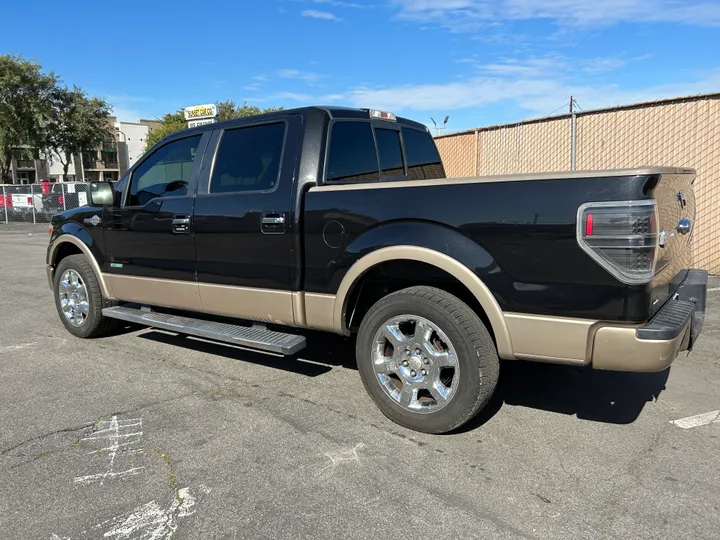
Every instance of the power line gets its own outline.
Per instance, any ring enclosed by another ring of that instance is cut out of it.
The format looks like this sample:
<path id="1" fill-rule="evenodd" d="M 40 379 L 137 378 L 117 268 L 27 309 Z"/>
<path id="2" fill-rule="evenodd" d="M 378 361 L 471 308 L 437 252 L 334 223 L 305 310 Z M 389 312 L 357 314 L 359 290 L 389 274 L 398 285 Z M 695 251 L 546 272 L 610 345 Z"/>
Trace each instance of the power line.
<path id="1" fill-rule="evenodd" d="M 567 107 L 570 104 L 567 102 L 565 103 L 557 109 L 547 114 L 546 116 L 550 116 L 563 109 Z"/>

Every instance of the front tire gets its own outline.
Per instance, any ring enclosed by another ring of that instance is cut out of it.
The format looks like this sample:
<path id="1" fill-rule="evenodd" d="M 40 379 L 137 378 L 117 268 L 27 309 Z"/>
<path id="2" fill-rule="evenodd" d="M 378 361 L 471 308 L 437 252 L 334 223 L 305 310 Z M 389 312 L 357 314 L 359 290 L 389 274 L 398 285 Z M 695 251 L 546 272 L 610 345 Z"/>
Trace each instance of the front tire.
<path id="1" fill-rule="evenodd" d="M 356 347 L 358 369 L 365 388 L 381 411 L 391 420 L 407 428 L 428 433 L 445 433 L 458 428 L 474 417 L 488 402 L 496 388 L 499 371 L 499 361 L 492 337 L 479 317 L 464 303 L 453 295 L 436 288 L 422 286 L 408 288 L 384 297 L 369 310 L 360 326 Z"/>
<path id="2" fill-rule="evenodd" d="M 64 326 L 73 335 L 80 338 L 94 338 L 107 335 L 117 328 L 118 321 L 102 316 L 102 309 L 115 304 L 103 298 L 97 277 L 86 257 L 79 254 L 66 257 L 58 265 L 54 274 L 54 285 L 53 290 L 57 311 Z"/>

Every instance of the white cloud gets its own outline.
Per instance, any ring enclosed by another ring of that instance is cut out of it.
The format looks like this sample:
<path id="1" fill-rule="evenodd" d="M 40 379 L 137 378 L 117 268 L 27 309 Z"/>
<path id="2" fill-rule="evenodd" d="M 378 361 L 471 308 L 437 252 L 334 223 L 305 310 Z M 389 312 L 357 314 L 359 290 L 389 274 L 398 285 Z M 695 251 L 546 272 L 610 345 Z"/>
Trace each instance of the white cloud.
<path id="1" fill-rule="evenodd" d="M 127 107 L 112 105 L 112 115 L 116 117 L 118 121 L 125 122 L 137 122 L 137 120 L 144 117 L 137 108 L 127 108 Z"/>
<path id="2" fill-rule="evenodd" d="M 592 74 L 610 71 L 621 68 L 630 62 L 636 62 L 646 59 L 646 57 L 640 57 L 629 60 L 622 58 L 605 57 L 585 58 L 572 58 L 559 54 L 554 54 L 538 57 L 531 57 L 523 60 L 511 58 L 484 64 L 480 64 L 475 61 L 469 61 L 463 58 L 462 62 L 475 64 L 475 67 L 485 74 L 498 76 L 513 77 L 521 77 L 525 78 L 546 76 L 552 72 L 556 73 L 560 76 L 565 76 L 569 77 L 578 72 L 583 72 Z"/>
<path id="3" fill-rule="evenodd" d="M 575 26 L 608 25 L 624 22 L 664 22 L 705 26 L 720 26 L 720 3 L 706 0 L 606 0 L 602 1 L 582 0 L 389 0 L 400 9 L 400 18 L 421 22 L 433 22 L 456 31 L 469 31 L 496 21 L 544 19 Z"/>
<path id="4" fill-rule="evenodd" d="M 290 79 L 294 79 L 303 81 L 309 83 L 315 82 L 323 77 L 322 75 L 315 73 L 310 72 L 306 72 L 294 69 L 282 69 L 277 71 L 277 76 L 281 78 Z"/>
<path id="5" fill-rule="evenodd" d="M 340 102 L 347 103 L 348 97 L 343 94 L 334 94 L 316 95 L 304 93 L 288 92 L 278 92 L 273 94 L 261 97 L 247 98 L 248 101 L 263 103 L 271 103 L 276 104 L 282 102 L 292 101 L 297 102 L 302 105 L 315 105 L 330 104 Z"/>
<path id="6" fill-rule="evenodd" d="M 568 102 L 570 95 L 574 96 L 584 109 L 598 108 L 645 101 L 715 92 L 720 86 L 720 70 L 716 70 L 697 80 L 688 82 L 653 86 L 640 89 L 626 89 L 616 84 L 599 85 L 595 86 L 564 83 L 551 73 L 544 77 L 540 76 L 520 79 L 509 77 L 479 77 L 464 81 L 445 84 L 408 85 L 385 88 L 358 88 L 348 93 L 350 104 L 359 107 L 371 107 L 396 111 L 448 111 L 474 107 L 479 108 L 509 101 L 528 111 L 534 116 L 544 116 L 564 102 Z"/>
<path id="7" fill-rule="evenodd" d="M 303 10 L 301 13 L 302 16 L 312 18 L 324 20 L 335 21 L 341 21 L 341 19 L 331 12 L 314 10 Z"/>
<path id="8" fill-rule="evenodd" d="M 363 4 L 351 2 L 347 2 L 336 0 L 308 0 L 311 2 L 317 4 L 323 4 L 346 8 L 363 9 L 374 8 L 374 6 L 370 4 Z"/>
<path id="9" fill-rule="evenodd" d="M 154 100 L 150 98 L 142 96 L 138 96 L 111 94 L 106 94 L 103 98 L 106 102 L 110 104 L 112 108 L 112 114 L 120 121 L 127 121 L 136 122 L 139 118 L 143 118 L 147 116 L 147 110 Z"/>

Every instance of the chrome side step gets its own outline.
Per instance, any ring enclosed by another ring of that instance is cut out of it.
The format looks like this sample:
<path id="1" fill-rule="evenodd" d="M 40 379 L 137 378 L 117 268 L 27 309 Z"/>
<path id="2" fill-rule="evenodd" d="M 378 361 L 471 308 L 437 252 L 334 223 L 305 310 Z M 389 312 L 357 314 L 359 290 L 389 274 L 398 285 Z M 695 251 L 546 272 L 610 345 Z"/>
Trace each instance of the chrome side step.
<path id="1" fill-rule="evenodd" d="M 104 316 L 150 327 L 223 342 L 261 351 L 285 355 L 292 355 L 306 347 L 306 337 L 274 331 L 258 325 L 250 327 L 210 321 L 156 312 L 148 310 L 122 306 L 104 308 L 102 312 Z"/>

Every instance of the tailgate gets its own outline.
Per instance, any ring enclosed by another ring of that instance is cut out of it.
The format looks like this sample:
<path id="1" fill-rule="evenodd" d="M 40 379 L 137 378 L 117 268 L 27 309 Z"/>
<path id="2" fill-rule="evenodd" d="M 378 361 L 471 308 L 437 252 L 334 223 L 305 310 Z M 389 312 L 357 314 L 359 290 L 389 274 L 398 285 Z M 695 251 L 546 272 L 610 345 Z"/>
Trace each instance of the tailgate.
<path id="1" fill-rule="evenodd" d="M 695 225 L 695 215 L 696 205 L 693 187 L 696 172 L 689 169 L 685 170 L 679 169 L 677 174 L 662 174 L 647 194 L 657 200 L 660 240 L 661 246 L 658 254 L 655 278 L 652 283 L 652 313 L 656 311 L 676 292 L 692 265 L 691 243 Z"/>

